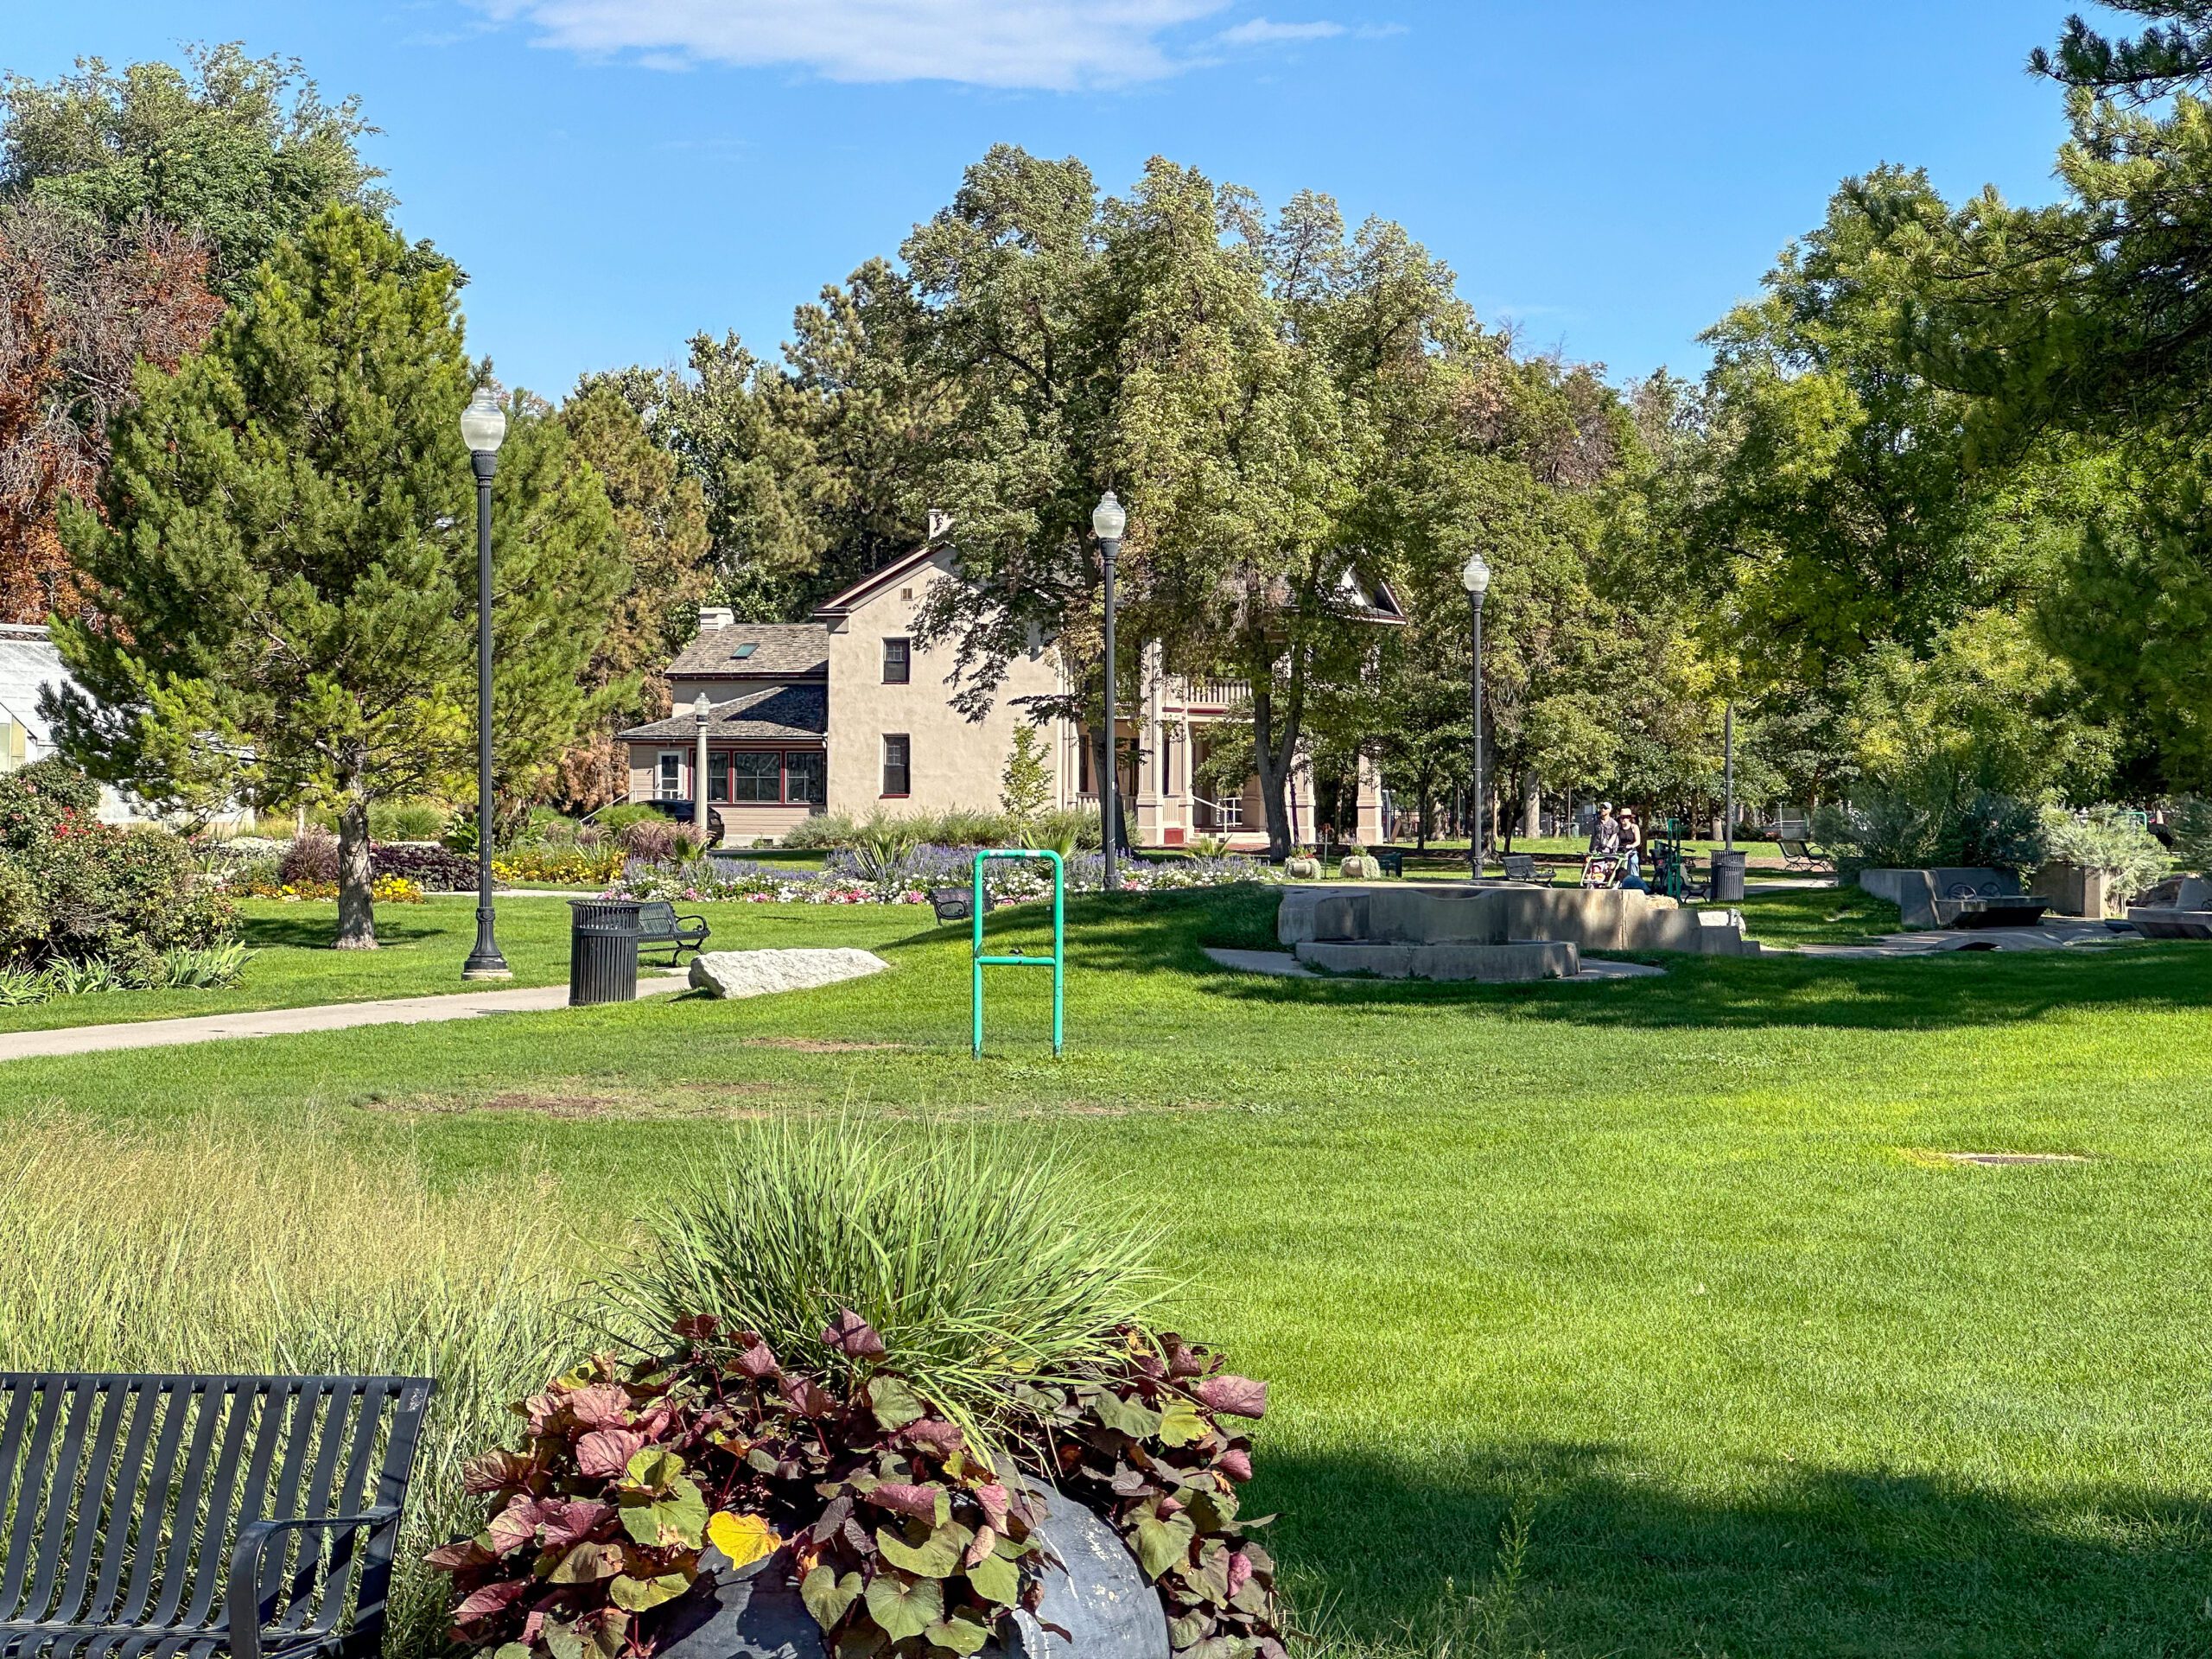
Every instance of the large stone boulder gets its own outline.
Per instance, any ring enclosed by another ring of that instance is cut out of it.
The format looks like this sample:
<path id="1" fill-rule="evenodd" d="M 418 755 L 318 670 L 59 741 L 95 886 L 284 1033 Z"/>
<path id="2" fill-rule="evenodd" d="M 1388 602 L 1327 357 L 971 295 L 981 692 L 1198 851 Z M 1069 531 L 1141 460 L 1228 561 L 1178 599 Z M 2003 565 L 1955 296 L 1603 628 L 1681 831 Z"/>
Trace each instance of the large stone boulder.
<path id="1" fill-rule="evenodd" d="M 690 984 L 717 998 L 742 998 L 817 987 L 881 972 L 890 965 L 869 951 L 853 948 L 820 948 L 706 952 L 695 958 L 690 969 Z"/>

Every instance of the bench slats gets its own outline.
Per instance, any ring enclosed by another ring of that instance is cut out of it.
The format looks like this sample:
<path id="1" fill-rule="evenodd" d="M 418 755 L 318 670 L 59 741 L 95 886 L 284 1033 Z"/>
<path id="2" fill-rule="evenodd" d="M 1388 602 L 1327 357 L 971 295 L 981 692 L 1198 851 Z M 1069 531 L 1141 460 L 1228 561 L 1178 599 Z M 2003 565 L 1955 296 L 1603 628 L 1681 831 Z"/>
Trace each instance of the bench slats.
<path id="1" fill-rule="evenodd" d="M 240 1531 L 249 1522 L 396 1512 L 404 1501 L 431 1385 L 421 1377 L 196 1377 L 0 1372 L 0 1659 L 29 1655 L 51 1659 L 208 1655 L 231 1646 L 226 1587 Z M 277 1534 L 261 1560 L 255 1612 L 269 1652 L 366 1659 L 379 1645 L 397 1534 L 397 1520 Z"/>

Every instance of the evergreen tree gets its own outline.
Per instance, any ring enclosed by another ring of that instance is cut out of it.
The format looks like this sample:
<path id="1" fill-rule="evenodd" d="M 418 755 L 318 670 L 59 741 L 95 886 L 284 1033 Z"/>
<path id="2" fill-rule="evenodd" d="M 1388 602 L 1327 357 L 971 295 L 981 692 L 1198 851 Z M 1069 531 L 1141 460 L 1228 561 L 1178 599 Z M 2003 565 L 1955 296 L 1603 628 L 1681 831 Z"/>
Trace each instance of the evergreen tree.
<path id="1" fill-rule="evenodd" d="M 473 389 L 449 267 L 420 265 L 401 238 L 359 208 L 334 207 L 278 249 L 202 352 L 168 373 L 141 370 L 138 405 L 118 418 L 99 513 L 67 510 L 63 535 L 93 594 L 86 616 L 55 629 L 61 655 L 86 692 L 48 700 L 63 745 L 90 769 L 162 804 L 241 795 L 256 802 L 321 804 L 336 811 L 341 840 L 339 946 L 374 947 L 367 808 L 373 800 L 461 786 L 474 747 L 474 499 L 457 416 Z M 596 475 L 571 463 L 560 425 L 518 399 L 496 488 L 494 734 L 511 790 L 538 782 L 595 710 L 582 680 L 622 578 L 614 524 Z"/>

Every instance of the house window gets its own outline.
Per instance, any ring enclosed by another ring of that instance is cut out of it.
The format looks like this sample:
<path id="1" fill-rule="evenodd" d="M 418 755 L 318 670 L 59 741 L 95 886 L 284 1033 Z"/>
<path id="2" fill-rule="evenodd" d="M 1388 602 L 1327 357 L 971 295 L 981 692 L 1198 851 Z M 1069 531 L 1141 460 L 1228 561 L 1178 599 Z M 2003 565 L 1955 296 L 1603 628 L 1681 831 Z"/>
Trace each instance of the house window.
<path id="1" fill-rule="evenodd" d="M 664 751 L 658 756 L 657 779 L 657 795 L 661 799 L 680 799 L 683 798 L 683 755 L 681 751 Z"/>
<path id="2" fill-rule="evenodd" d="M 911 682 L 911 640 L 906 638 L 885 638 L 883 641 L 883 683 L 888 684 L 904 684 Z"/>
<path id="3" fill-rule="evenodd" d="M 786 751 L 784 757 L 786 783 L 785 799 L 791 804 L 821 805 L 826 799 L 826 757 L 823 751 Z"/>
<path id="4" fill-rule="evenodd" d="M 887 797 L 904 797 L 911 794 L 911 742 L 909 734 L 885 734 L 883 744 L 882 794 Z"/>
<path id="5" fill-rule="evenodd" d="M 781 798 L 781 756 L 777 751 L 747 751 L 733 752 L 730 757 L 734 794 L 727 798 L 737 804 L 778 804 Z"/>

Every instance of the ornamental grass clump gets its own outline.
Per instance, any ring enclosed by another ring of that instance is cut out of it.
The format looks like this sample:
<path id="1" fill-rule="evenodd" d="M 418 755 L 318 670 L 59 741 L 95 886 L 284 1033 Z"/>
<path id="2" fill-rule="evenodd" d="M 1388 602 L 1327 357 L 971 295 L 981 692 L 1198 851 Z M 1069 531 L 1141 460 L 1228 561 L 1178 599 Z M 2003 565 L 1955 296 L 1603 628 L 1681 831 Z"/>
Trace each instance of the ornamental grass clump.
<path id="1" fill-rule="evenodd" d="M 574 1343 L 574 1285 L 563 1240 L 542 1224 L 558 1195 L 537 1176 L 474 1178 L 466 1193 L 440 1193 L 404 1148 L 366 1154 L 346 1150 L 337 1120 L 300 1141 L 270 1137 L 261 1126 L 207 1116 L 172 1128 L 127 1134 L 80 1115 L 22 1113 L 10 1122 L 8 1165 L 0 1184 L 0 1369 L 221 1373 L 429 1375 L 437 1380 L 404 1523 L 385 1647 L 389 1659 L 427 1659 L 445 1650 L 446 1585 L 423 1565 L 427 1550 L 478 1522 L 461 1485 L 467 1456 L 505 1433 L 509 1402 L 537 1386 Z"/>
<path id="2" fill-rule="evenodd" d="M 710 1316 L 728 1332 L 753 1332 L 779 1352 L 803 1352 L 841 1312 L 857 1314 L 885 1344 L 871 1367 L 895 1373 L 982 1446 L 995 1446 L 1020 1417 L 1016 1386 L 1053 1381 L 1116 1359 L 1122 1329 L 1141 1323 L 1166 1287 L 1150 1263 L 1156 1236 L 1151 1226 L 1107 1216 L 1089 1180 L 1065 1160 L 984 1139 L 925 1147 L 875 1127 L 844 1121 L 806 1128 L 781 1122 L 754 1131 L 715 1169 L 646 1219 L 647 1242 L 635 1264 L 610 1278 L 608 1291 L 634 1333 L 673 1332 L 692 1316 Z"/>

